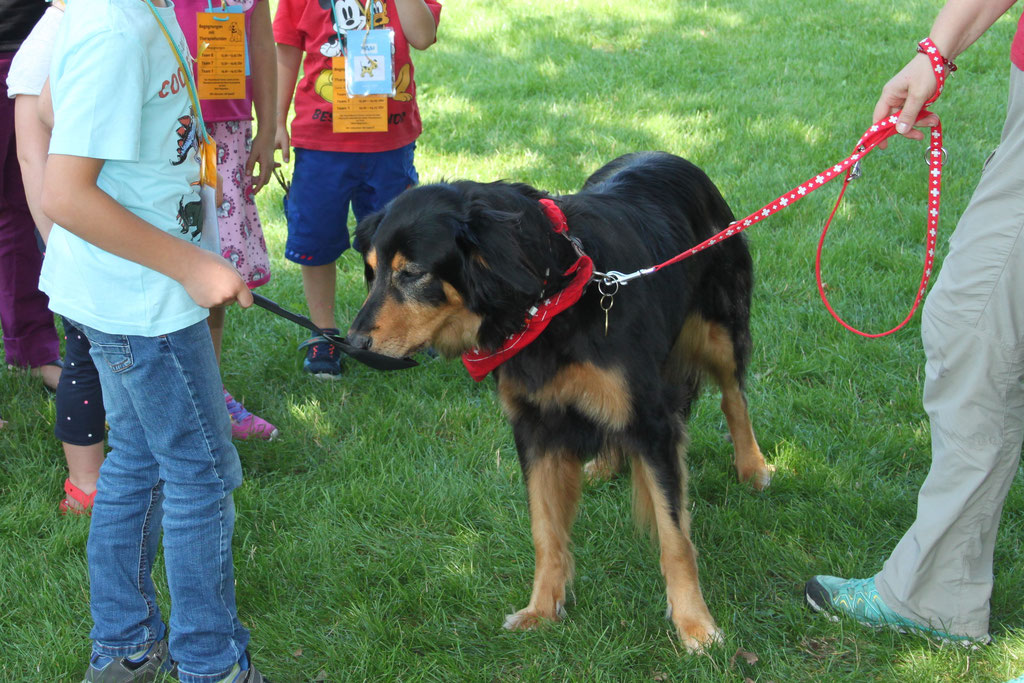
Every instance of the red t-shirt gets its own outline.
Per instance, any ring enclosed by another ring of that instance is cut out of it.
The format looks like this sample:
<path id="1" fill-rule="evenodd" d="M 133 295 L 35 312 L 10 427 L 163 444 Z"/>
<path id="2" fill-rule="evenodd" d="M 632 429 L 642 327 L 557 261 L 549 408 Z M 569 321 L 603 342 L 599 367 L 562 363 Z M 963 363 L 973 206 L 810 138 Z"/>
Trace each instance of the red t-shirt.
<path id="1" fill-rule="evenodd" d="M 291 142 L 293 146 L 324 151 L 361 152 L 376 152 L 397 149 L 415 141 L 423 129 L 415 97 L 414 71 L 394 0 L 370 0 L 374 5 L 374 28 L 391 28 L 394 32 L 394 67 L 397 96 L 388 99 L 388 130 L 380 132 L 334 133 L 332 126 L 332 56 L 341 56 L 334 19 L 336 13 L 340 21 L 350 20 L 349 27 L 338 26 L 344 36 L 346 29 L 363 30 L 366 23 L 364 7 L 358 0 L 337 0 L 335 14 L 331 10 L 331 0 L 280 0 L 273 24 L 275 41 L 303 49 L 303 73 L 295 94 L 295 117 L 291 124 Z M 434 0 L 424 0 L 438 23 L 442 5 Z"/>
<path id="2" fill-rule="evenodd" d="M 1011 48 L 1011 62 L 1018 68 L 1024 70 L 1024 15 L 1023 13 L 1018 23 L 1018 27 L 1013 40 Z"/>

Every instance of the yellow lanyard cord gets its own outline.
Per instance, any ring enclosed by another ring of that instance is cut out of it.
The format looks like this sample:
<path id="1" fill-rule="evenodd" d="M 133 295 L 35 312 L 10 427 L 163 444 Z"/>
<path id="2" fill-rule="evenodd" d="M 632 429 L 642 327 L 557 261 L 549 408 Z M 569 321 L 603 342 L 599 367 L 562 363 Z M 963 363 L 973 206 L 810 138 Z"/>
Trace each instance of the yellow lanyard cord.
<path id="1" fill-rule="evenodd" d="M 202 115 L 200 102 L 196 92 L 191 69 L 187 66 L 177 46 L 172 39 L 166 26 L 156 9 L 151 0 L 145 0 L 147 5 L 157 20 L 164 35 L 173 51 L 186 80 L 186 85 L 193 108 L 194 123 L 200 148 L 201 168 L 201 181 L 205 184 L 213 187 L 217 187 L 216 158 L 216 145 L 207 130 Z"/>

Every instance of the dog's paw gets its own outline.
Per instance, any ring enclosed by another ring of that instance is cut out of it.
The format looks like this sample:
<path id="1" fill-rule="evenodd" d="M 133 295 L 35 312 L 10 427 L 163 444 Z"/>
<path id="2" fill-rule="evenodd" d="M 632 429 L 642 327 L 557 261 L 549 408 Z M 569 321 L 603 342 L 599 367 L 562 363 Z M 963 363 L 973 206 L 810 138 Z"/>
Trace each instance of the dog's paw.
<path id="1" fill-rule="evenodd" d="M 688 627 L 686 631 L 680 630 L 679 633 L 682 644 L 690 654 L 702 654 L 712 647 L 724 644 L 724 638 L 721 630 L 712 624 L 709 629 L 706 624 L 697 624 L 695 623 Z"/>
<path id="2" fill-rule="evenodd" d="M 688 615 L 677 618 L 673 616 L 672 606 L 669 604 L 666 611 L 666 618 L 671 620 L 675 625 L 682 644 L 690 654 L 700 654 L 705 652 L 713 646 L 723 644 L 724 640 L 723 634 L 709 614 L 703 616 L 699 615 Z"/>
<path id="3" fill-rule="evenodd" d="M 748 471 L 744 471 L 738 472 L 738 477 L 741 482 L 749 482 L 752 487 L 758 491 L 763 491 L 770 485 L 776 470 L 776 466 L 765 463 L 762 467 L 755 468 Z"/>
<path id="4" fill-rule="evenodd" d="M 604 457 L 596 457 L 585 464 L 583 470 L 585 480 L 589 483 L 599 483 L 609 481 L 616 476 L 617 470 L 610 465 Z"/>
<path id="5" fill-rule="evenodd" d="M 506 630 L 532 630 L 544 625 L 559 621 L 567 616 L 564 606 L 562 602 L 558 602 L 554 612 L 546 614 L 539 610 L 530 607 L 522 609 L 515 613 L 506 616 L 503 626 Z"/>

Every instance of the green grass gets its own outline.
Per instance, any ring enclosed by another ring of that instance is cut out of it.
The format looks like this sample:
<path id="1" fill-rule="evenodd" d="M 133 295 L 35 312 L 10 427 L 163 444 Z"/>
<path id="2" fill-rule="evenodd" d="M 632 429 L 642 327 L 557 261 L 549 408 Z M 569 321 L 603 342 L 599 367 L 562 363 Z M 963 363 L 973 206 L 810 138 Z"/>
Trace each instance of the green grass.
<path id="1" fill-rule="evenodd" d="M 234 546 L 240 615 L 252 631 L 255 660 L 275 681 L 352 680 L 451 681 L 1003 681 L 1024 671 L 1024 566 L 1022 562 L 1024 491 L 1012 488 L 1003 517 L 992 605 L 993 646 L 972 653 L 936 647 L 922 640 L 830 622 L 804 608 L 801 586 L 812 573 L 872 574 L 914 517 L 916 493 L 930 463 L 927 422 L 920 405 L 923 357 L 917 316 L 900 334 L 876 341 L 855 337 L 832 321 L 817 298 L 812 265 L 818 233 L 838 188 L 830 186 L 748 232 L 758 279 L 752 320 L 756 345 L 749 381 L 750 406 L 762 448 L 780 472 L 770 490 L 758 495 L 734 481 L 724 422 L 713 395 L 703 397 L 691 422 L 691 501 L 704 595 L 727 640 L 704 657 L 683 655 L 664 614 L 664 593 L 655 552 L 629 521 L 629 485 L 620 480 L 586 490 L 574 535 L 577 575 L 566 622 L 532 633 L 505 633 L 502 617 L 528 602 L 533 564 L 527 509 L 512 438 L 488 382 L 474 384 L 457 362 L 430 361 L 413 370 L 382 375 L 352 362 L 340 383 L 312 382 L 300 372 L 301 329 L 260 309 L 228 314 L 223 371 L 226 387 L 282 430 L 277 442 L 237 444 L 248 480 L 236 494 L 238 522 Z M 416 154 L 422 182 L 459 178 L 520 180 L 557 193 L 571 192 L 602 162 L 636 149 L 666 149 L 703 165 L 739 216 L 750 212 L 847 154 L 868 123 L 880 86 L 912 53 L 941 3 L 921 0 L 800 3 L 746 0 L 644 2 L 475 0 L 446 4 L 437 46 L 415 55 L 425 129 Z M 0 372 L 0 414 L 12 423 L 0 433 L 0 681 L 78 681 L 88 654 L 87 521 L 56 515 L 65 468 L 52 432 L 54 401 L 38 384 L 16 373 Z M 851 188 L 826 247 L 825 275 L 833 305 L 854 324 L 875 332 L 902 320 L 919 280 L 923 251 L 925 166 L 923 146 L 899 141 L 865 162 L 865 177 Z M 935 110 L 943 116 L 948 152 L 939 255 L 1001 130 L 1013 17 L 1006 17 L 963 57 Z M 282 258 L 285 230 L 277 186 L 259 195 L 274 277 L 261 291 L 289 308 L 304 311 L 298 268 Z M 339 261 L 338 318 L 350 322 L 364 295 L 358 258 L 350 252 Z"/>

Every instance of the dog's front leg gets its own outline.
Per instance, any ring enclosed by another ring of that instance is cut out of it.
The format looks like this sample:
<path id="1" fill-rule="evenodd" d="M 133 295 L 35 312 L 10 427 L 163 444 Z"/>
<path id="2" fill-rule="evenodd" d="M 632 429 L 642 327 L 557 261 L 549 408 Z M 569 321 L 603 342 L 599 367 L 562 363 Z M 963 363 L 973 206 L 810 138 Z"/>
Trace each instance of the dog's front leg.
<path id="1" fill-rule="evenodd" d="M 532 595 L 527 607 L 506 617 L 504 627 L 511 630 L 534 628 L 544 621 L 556 621 L 563 617 L 566 588 L 573 576 L 573 560 L 569 547 L 570 533 L 579 501 L 582 475 L 581 461 L 573 454 L 563 451 L 536 453 L 525 460 L 524 471 L 526 480 L 536 563 Z"/>
<path id="2" fill-rule="evenodd" d="M 708 647 L 724 640 L 707 607 L 698 582 L 697 553 L 690 537 L 690 526 L 685 494 L 686 480 L 685 465 L 680 457 L 681 480 L 673 494 L 680 497 L 674 506 L 648 462 L 639 457 L 633 464 L 634 485 L 638 489 L 635 495 L 649 506 L 648 514 L 652 514 L 661 554 L 660 565 L 665 578 L 668 604 L 666 615 L 675 625 L 683 645 L 692 653 L 702 652 Z M 680 442 L 679 447 L 681 453 L 684 446 Z M 673 508 L 678 511 L 675 516 L 672 512 Z"/>

